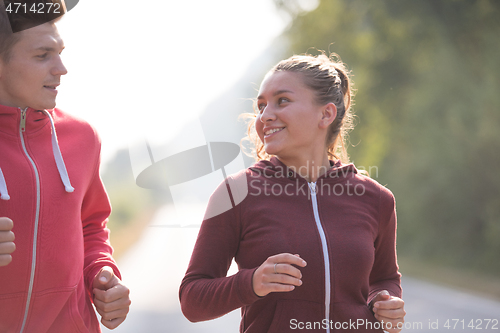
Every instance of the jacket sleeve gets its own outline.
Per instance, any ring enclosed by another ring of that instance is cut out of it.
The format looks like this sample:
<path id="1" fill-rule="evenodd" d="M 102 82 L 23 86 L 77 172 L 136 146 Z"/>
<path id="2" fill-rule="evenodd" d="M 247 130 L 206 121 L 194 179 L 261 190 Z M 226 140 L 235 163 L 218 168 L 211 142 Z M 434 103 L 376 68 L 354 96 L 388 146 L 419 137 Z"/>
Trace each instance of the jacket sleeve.
<path id="1" fill-rule="evenodd" d="M 84 197 L 81 210 L 81 214 L 84 242 L 84 273 L 85 281 L 88 291 L 92 295 L 93 279 L 103 266 L 110 266 L 113 270 L 115 275 L 121 279 L 120 273 L 112 256 L 113 250 L 109 241 L 109 230 L 106 226 L 111 210 L 110 202 L 99 174 L 100 156 L 98 155 L 93 176 Z M 100 148 L 97 153 L 100 154 Z"/>
<path id="2" fill-rule="evenodd" d="M 386 187 L 381 187 L 379 211 L 379 225 L 378 234 L 374 242 L 375 252 L 375 258 L 369 281 L 370 285 L 370 289 L 368 299 L 368 304 L 380 291 L 387 290 L 391 296 L 402 297 L 401 281 L 400 280 L 401 275 L 398 270 L 396 250 L 396 232 L 397 226 L 395 200 L 393 195 Z"/>
<path id="3" fill-rule="evenodd" d="M 182 312 L 188 320 L 194 322 L 214 319 L 243 306 L 251 304 L 260 298 L 253 292 L 252 281 L 253 273 L 257 267 L 253 269 L 241 269 L 234 275 L 227 277 L 227 272 L 238 249 L 241 233 L 241 227 L 239 215 L 239 207 L 237 206 L 216 216 L 203 220 L 186 274 L 181 283 L 179 294 Z M 210 198 L 206 215 L 226 197 L 231 193 L 230 188 L 224 181 L 215 191 Z"/>

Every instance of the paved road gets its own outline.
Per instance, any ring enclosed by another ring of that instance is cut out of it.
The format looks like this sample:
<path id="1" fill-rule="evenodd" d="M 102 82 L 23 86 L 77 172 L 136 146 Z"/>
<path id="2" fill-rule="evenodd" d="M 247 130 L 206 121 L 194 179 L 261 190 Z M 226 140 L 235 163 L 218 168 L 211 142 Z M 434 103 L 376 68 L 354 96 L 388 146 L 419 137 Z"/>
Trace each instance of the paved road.
<path id="1" fill-rule="evenodd" d="M 131 289 L 132 307 L 127 320 L 118 328 L 112 332 L 121 333 L 136 333 L 140 332 L 155 333 L 215 333 L 238 332 L 239 322 L 239 311 L 237 310 L 221 318 L 208 322 L 193 324 L 186 320 L 181 313 L 178 298 L 178 287 L 187 267 L 199 228 L 165 227 L 165 221 L 176 221 L 172 210 L 166 209 L 159 212 L 139 242 L 132 247 L 119 263 L 124 280 Z M 476 328 L 482 328 L 481 332 L 500 332 L 500 303 L 448 288 L 405 277 L 403 281 L 404 297 L 407 311 L 406 322 L 407 328 L 403 331 L 424 333 L 447 332 L 478 332 L 468 326 L 472 321 Z M 486 329 L 486 319 L 496 319 L 496 329 L 492 329 L 492 321 Z M 235 273 L 235 267 L 231 267 L 229 274 Z M 449 328 L 444 327 L 448 319 Z M 104 328 L 102 332 L 111 332 Z"/>
<path id="2" fill-rule="evenodd" d="M 439 332 L 477 332 L 481 328 L 480 332 L 500 332 L 500 302 L 475 296 L 468 293 L 418 280 L 404 277 L 402 281 L 405 304 L 407 315 L 405 319 L 409 327 L 403 331 L 432 333 Z M 497 323 L 496 329 L 492 329 L 492 322 L 486 330 L 487 319 L 495 319 Z M 410 324 L 415 327 L 410 329 Z M 445 326 L 448 322 L 448 328 Z"/>

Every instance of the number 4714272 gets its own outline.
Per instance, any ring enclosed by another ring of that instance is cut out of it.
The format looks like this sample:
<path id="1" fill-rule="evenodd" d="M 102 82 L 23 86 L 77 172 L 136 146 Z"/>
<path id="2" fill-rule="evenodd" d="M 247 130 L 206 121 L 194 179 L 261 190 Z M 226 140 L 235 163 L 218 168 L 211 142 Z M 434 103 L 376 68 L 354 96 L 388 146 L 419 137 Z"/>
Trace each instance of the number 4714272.
<path id="1" fill-rule="evenodd" d="M 467 327 L 473 329 L 499 329 L 498 323 L 499 323 L 498 319 L 473 319 L 468 322 L 467 325 L 464 319 L 461 320 L 457 319 L 449 319 L 445 322 L 444 327 L 448 329 L 464 329 Z"/>
<path id="2" fill-rule="evenodd" d="M 5 11 L 11 14 L 25 13 L 25 14 L 29 12 L 41 14 L 46 13 L 60 13 L 60 3 L 33 3 L 29 9 L 26 3 L 9 3 Z"/>

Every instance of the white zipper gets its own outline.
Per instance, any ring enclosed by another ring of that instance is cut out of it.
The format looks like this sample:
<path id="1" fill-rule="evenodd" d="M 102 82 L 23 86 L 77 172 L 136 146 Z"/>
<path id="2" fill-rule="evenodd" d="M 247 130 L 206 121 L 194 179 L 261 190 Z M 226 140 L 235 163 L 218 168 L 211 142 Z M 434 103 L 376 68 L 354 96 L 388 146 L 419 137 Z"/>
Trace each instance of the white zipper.
<path id="1" fill-rule="evenodd" d="M 25 130 L 26 123 L 26 119 L 27 107 L 23 110 L 19 108 L 21 112 L 20 131 L 20 136 L 23 149 L 26 156 L 29 160 L 33 168 L 35 173 L 36 183 L 36 210 L 33 241 L 32 260 L 30 279 L 27 299 L 26 304 L 24 317 L 20 333 L 23 332 L 26 325 L 32 294 L 33 289 L 34 277 L 36 265 L 36 260 L 37 238 L 39 218 L 40 206 L 40 183 L 38 171 L 35 164 L 33 160 L 28 153 L 26 147 L 25 142 L 23 137 L 23 133 Z"/>
<path id="2" fill-rule="evenodd" d="M 329 255 L 327 242 L 326 240 L 326 236 L 319 217 L 317 201 L 316 192 L 316 182 L 308 183 L 310 189 L 311 195 L 311 199 L 314 216 L 317 228 L 320 236 L 322 247 L 324 260 L 325 274 L 325 319 L 327 320 L 328 324 L 326 331 L 328 333 L 330 333 L 330 320 L 329 316 L 330 312 L 331 288 Z"/>

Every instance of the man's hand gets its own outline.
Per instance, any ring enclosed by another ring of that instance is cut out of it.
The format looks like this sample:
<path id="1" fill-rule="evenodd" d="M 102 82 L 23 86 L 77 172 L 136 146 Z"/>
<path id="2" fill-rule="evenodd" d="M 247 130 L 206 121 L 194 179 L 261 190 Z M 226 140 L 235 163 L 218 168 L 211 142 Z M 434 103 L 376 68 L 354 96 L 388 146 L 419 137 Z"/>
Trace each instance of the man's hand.
<path id="1" fill-rule="evenodd" d="M 109 329 L 113 329 L 119 326 L 125 319 L 128 313 L 131 302 L 129 298 L 129 289 L 123 285 L 121 280 L 115 275 L 111 267 L 105 265 L 95 277 L 93 282 L 94 304 L 98 313 L 101 315 L 101 323 Z"/>
<path id="2" fill-rule="evenodd" d="M 16 248 L 14 243 L 15 237 L 14 233 L 11 231 L 13 227 L 13 221 L 6 217 L 0 217 L 0 266 L 6 266 L 13 260 L 11 255 L 15 250 Z"/>
<path id="3" fill-rule="evenodd" d="M 396 333 L 400 332 L 403 326 L 404 321 L 404 317 L 406 313 L 404 309 L 404 301 L 398 297 L 390 296 L 389 291 L 384 290 L 379 292 L 372 301 L 375 318 L 379 321 L 384 323 L 384 329 L 391 333 Z"/>

